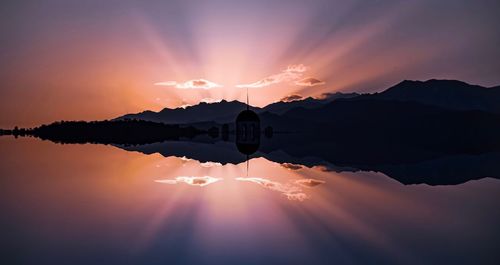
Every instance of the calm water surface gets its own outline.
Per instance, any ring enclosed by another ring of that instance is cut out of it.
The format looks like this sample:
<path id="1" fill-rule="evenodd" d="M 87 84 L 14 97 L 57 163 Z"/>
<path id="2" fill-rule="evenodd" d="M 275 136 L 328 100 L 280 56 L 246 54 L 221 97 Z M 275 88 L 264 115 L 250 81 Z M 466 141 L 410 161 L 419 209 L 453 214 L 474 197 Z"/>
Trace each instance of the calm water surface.
<path id="1" fill-rule="evenodd" d="M 222 164 L 215 161 L 203 163 L 186 157 L 164 157 L 158 153 L 147 155 L 102 145 L 62 145 L 35 139 L 0 137 L 0 264 L 281 264 L 500 264 L 500 222 L 500 183 L 498 179 L 486 178 L 448 186 L 404 185 L 383 174 L 374 172 L 354 172 L 336 173 L 323 166 L 306 167 L 295 164 L 279 164 L 260 157 L 238 164 Z"/>

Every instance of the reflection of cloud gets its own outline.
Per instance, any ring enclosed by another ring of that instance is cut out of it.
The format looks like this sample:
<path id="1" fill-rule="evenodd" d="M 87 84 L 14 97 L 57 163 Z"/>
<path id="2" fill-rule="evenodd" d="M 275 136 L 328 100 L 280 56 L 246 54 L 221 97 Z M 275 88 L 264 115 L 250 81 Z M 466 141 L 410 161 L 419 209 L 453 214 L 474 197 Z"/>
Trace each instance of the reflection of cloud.
<path id="1" fill-rule="evenodd" d="M 295 82 L 296 85 L 307 86 L 311 86 L 319 84 L 318 82 L 325 83 L 321 81 L 313 78 L 300 79 L 303 77 L 303 73 L 307 71 L 309 67 L 307 67 L 302 64 L 296 65 L 290 65 L 284 70 L 277 74 L 271 75 L 265 78 L 250 84 L 242 84 L 236 85 L 236 87 L 243 88 L 258 88 L 280 83 L 285 82 Z M 297 84 L 298 81 L 302 81 L 302 83 Z"/>
<path id="2" fill-rule="evenodd" d="M 187 156 L 181 156 L 183 157 L 178 157 L 182 162 L 183 164 L 187 162 L 193 161 L 193 159 L 189 158 L 185 157 Z"/>
<path id="3" fill-rule="evenodd" d="M 202 187 L 219 181 L 223 179 L 221 178 L 217 178 L 208 176 L 198 177 L 179 176 L 174 179 L 155 180 L 155 182 L 167 184 L 172 184 L 185 183 L 189 185 L 198 186 Z"/>
<path id="4" fill-rule="evenodd" d="M 215 162 L 210 161 L 206 162 L 200 162 L 200 166 L 203 167 L 207 168 L 219 166 L 222 166 L 222 164 L 218 162 Z M 181 157 L 176 157 L 179 158 L 182 162 L 183 164 L 189 162 L 194 161 L 198 161 L 184 156 Z"/>
<path id="5" fill-rule="evenodd" d="M 287 96 L 286 96 L 280 99 L 280 101 L 285 102 L 289 102 L 293 101 L 300 100 L 303 98 L 301 95 L 297 94 L 292 94 Z"/>
<path id="6" fill-rule="evenodd" d="M 308 196 L 304 193 L 290 193 L 292 194 L 288 193 L 290 194 L 285 194 L 289 200 L 305 201 L 303 200 L 308 199 Z"/>
<path id="7" fill-rule="evenodd" d="M 303 166 L 301 165 L 289 163 L 285 163 L 281 164 L 282 167 L 292 170 L 297 170 L 302 168 Z"/>
<path id="8" fill-rule="evenodd" d="M 240 177 L 235 179 L 239 181 L 243 181 L 252 182 L 258 184 L 265 188 L 282 193 L 284 195 L 290 200 L 294 200 L 303 201 L 309 197 L 304 193 L 303 193 L 301 188 L 297 186 L 288 184 L 284 184 L 263 178 L 257 178 L 253 177 L 247 178 Z"/>
<path id="9" fill-rule="evenodd" d="M 309 78 L 304 78 L 295 82 L 296 85 L 301 86 L 314 86 L 321 85 L 325 84 L 325 82 L 317 79 L 316 78 L 308 77 Z"/>
<path id="10" fill-rule="evenodd" d="M 179 89 L 209 89 L 218 87 L 222 87 L 222 86 L 216 83 L 203 79 L 192 79 L 194 80 L 189 80 L 185 82 L 181 83 L 179 83 L 175 81 L 172 81 L 158 82 L 153 85 L 164 86 L 173 86 Z"/>
<path id="11" fill-rule="evenodd" d="M 317 165 L 313 167 L 319 170 L 324 172 L 328 172 L 333 171 L 325 165 Z"/>
<path id="12" fill-rule="evenodd" d="M 313 179 L 301 179 L 294 182 L 296 183 L 303 186 L 308 187 L 314 187 L 325 183 L 325 181 Z"/>
<path id="13" fill-rule="evenodd" d="M 201 168 L 202 167 L 209 168 L 218 166 L 222 166 L 222 164 L 217 162 L 203 162 L 205 163 L 200 163 Z"/>

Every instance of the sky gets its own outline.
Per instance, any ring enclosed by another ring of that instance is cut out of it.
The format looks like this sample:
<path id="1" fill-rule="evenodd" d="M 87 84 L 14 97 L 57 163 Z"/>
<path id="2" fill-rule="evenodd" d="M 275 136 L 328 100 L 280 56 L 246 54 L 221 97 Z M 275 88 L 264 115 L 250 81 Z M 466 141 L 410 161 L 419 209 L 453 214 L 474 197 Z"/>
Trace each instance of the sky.
<path id="1" fill-rule="evenodd" d="M 345 92 L 372 92 L 381 91 L 403 80 L 456 79 L 488 87 L 500 84 L 500 29 L 500 1 L 433 1 L 429 0 L 381 1 L 288 0 L 216 1 L 203 0 L 147 1 L 74 1 L 70 0 L 20 1 L 7 1 L 0 2 L 0 128 L 34 126 L 58 120 L 94 120 L 114 118 L 123 114 L 193 105 L 202 102 L 216 102 L 223 99 L 245 101 L 247 88 L 252 106 L 262 106 L 284 99 L 298 99 L 302 97 L 321 97 L 324 93 Z"/>

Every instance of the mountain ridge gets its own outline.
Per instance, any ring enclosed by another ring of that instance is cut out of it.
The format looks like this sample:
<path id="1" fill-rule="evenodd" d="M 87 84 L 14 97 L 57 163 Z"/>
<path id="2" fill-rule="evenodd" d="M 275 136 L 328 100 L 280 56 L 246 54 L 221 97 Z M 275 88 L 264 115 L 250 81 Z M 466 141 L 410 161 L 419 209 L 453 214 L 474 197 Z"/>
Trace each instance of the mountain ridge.
<path id="1" fill-rule="evenodd" d="M 323 99 L 309 97 L 292 101 L 280 101 L 269 104 L 262 108 L 251 106 L 249 108 L 259 114 L 267 112 L 280 116 L 295 109 L 313 109 L 320 108 L 337 101 L 381 100 L 390 101 L 410 101 L 449 110 L 478 110 L 492 113 L 500 114 L 500 86 L 488 87 L 473 85 L 457 80 L 449 80 L 431 79 L 426 81 L 410 80 L 404 80 L 380 92 L 369 94 L 347 93 L 338 92 L 329 94 Z M 128 119 L 136 119 L 166 123 L 182 124 L 211 121 L 218 123 L 224 123 L 233 122 L 238 113 L 247 108 L 245 103 L 235 100 L 229 101 L 223 100 L 216 103 L 201 103 L 183 108 L 165 108 L 157 112 L 149 110 L 137 113 L 128 114 L 115 118 L 115 120 Z"/>

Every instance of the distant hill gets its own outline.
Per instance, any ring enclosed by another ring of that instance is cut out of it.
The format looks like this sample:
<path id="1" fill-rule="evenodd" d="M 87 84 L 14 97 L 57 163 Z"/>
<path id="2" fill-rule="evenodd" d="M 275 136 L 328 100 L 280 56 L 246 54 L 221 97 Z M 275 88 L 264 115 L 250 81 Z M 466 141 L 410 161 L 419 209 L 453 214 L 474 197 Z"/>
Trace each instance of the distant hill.
<path id="1" fill-rule="evenodd" d="M 240 111 L 246 109 L 246 104 L 238 101 L 228 101 L 222 100 L 221 102 L 215 103 L 202 103 L 184 108 L 174 108 L 176 109 L 165 108 L 158 112 L 149 111 L 133 114 L 129 114 L 116 118 L 116 120 L 129 119 L 137 119 L 149 121 L 160 122 L 170 124 L 181 124 L 203 122 L 208 121 L 221 122 L 219 123 L 233 121 Z M 252 110 L 259 112 L 260 108 L 251 107 Z"/>
<path id="2" fill-rule="evenodd" d="M 208 133 L 190 126 L 184 127 L 177 125 L 171 125 L 149 121 L 135 120 L 116 120 L 114 121 L 94 121 L 90 122 L 80 121 L 67 121 L 57 122 L 47 125 L 42 125 L 38 127 L 30 129 L 15 129 L 10 133 L 16 136 L 33 136 L 61 143 L 90 143 L 113 144 L 122 144 L 126 145 L 135 144 L 145 144 L 170 140 L 177 140 L 181 138 L 192 138 L 199 135 Z"/>
<path id="3" fill-rule="evenodd" d="M 410 81 L 406 80 L 382 92 L 369 95 L 364 95 L 355 99 L 381 99 L 403 101 L 412 101 L 430 105 L 438 106 L 443 108 L 457 110 L 479 110 L 496 113 L 500 114 L 500 86 L 489 88 L 476 85 L 471 85 L 464 82 L 453 80 L 439 80 L 434 79 L 426 81 Z"/>
<path id="4" fill-rule="evenodd" d="M 276 115 L 280 116 L 295 109 L 318 109 L 334 101 L 356 101 L 365 100 L 408 101 L 435 106 L 451 110 L 478 110 L 500 114 L 500 86 L 489 88 L 454 80 L 437 80 L 433 79 L 426 81 L 410 81 L 406 80 L 379 93 L 369 94 L 345 93 L 338 93 L 325 94 L 325 98 L 319 99 L 309 97 L 304 99 L 287 102 L 282 101 L 270 104 L 262 108 L 249 107 L 254 111 L 260 114 L 268 113 L 274 115 L 267 115 L 272 120 L 277 121 Z M 239 112 L 246 109 L 246 104 L 238 101 L 223 101 L 216 103 L 201 103 L 190 107 L 170 109 L 166 108 L 158 112 L 149 111 L 133 114 L 129 114 L 116 118 L 116 120 L 135 119 L 173 124 L 184 124 L 205 122 L 222 123 L 232 123 Z M 285 128 L 290 126 L 281 126 Z"/>
<path id="5" fill-rule="evenodd" d="M 266 106 L 262 109 L 262 112 L 267 111 L 271 113 L 280 115 L 294 108 L 300 107 L 304 108 L 309 109 L 320 107 L 332 101 L 337 99 L 348 98 L 353 98 L 358 96 L 361 94 L 353 93 L 345 93 L 338 92 L 325 95 L 325 98 L 317 99 L 310 97 L 301 100 L 297 100 L 288 102 L 282 102 L 282 101 L 270 104 Z"/>
<path id="6" fill-rule="evenodd" d="M 233 122 L 235 118 L 242 110 L 246 109 L 246 104 L 238 101 L 230 101 L 222 100 L 221 102 L 213 103 L 202 103 L 184 108 L 174 108 L 176 109 L 165 108 L 159 112 L 147 111 L 133 114 L 129 114 L 116 118 L 116 120 L 131 119 L 135 119 L 173 124 L 184 124 L 210 121 L 220 123 Z M 291 109 L 299 107 L 306 108 L 315 108 L 320 107 L 334 100 L 344 98 L 352 98 L 360 94 L 354 93 L 342 93 L 338 92 L 327 95 L 324 99 L 315 99 L 311 97 L 299 100 L 288 102 L 278 102 L 270 104 L 263 108 L 260 108 L 251 106 L 250 109 L 258 113 L 268 112 L 274 114 L 280 115 Z"/>

